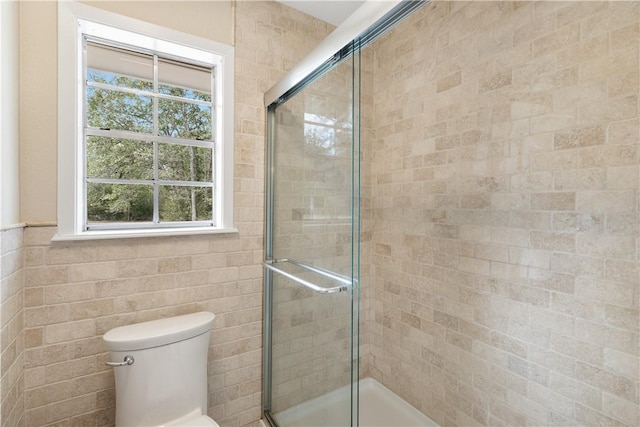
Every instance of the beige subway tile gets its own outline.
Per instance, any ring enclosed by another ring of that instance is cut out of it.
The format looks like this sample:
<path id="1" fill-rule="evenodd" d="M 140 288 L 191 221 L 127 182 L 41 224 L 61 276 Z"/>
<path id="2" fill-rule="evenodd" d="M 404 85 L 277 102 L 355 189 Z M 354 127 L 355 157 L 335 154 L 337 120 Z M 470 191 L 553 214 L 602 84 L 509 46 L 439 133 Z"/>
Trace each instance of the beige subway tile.
<path id="1" fill-rule="evenodd" d="M 613 167 L 606 169 L 607 177 L 607 189 L 637 189 L 640 181 L 639 178 L 639 168 L 637 164 L 633 166 Z"/>
<path id="2" fill-rule="evenodd" d="M 549 385 L 551 388 L 555 371 L 566 375 L 573 375 L 575 362 L 573 358 L 563 355 L 552 350 L 547 347 L 543 348 L 534 345 L 529 346 L 528 360 L 537 365 L 547 368 L 549 371 Z"/>
<path id="3" fill-rule="evenodd" d="M 549 212 L 534 212 L 527 210 L 521 210 L 519 211 L 513 211 L 509 213 L 509 222 L 512 227 L 524 229 L 545 230 L 551 230 L 551 224 L 552 214 Z"/>
<path id="4" fill-rule="evenodd" d="M 446 77 L 439 79 L 437 83 L 437 92 L 439 93 L 460 85 L 462 81 L 462 72 L 458 71 Z"/>
<path id="5" fill-rule="evenodd" d="M 495 278 L 506 280 L 510 280 L 516 282 L 526 279 L 527 273 L 527 267 L 524 266 L 498 262 L 496 261 L 491 261 L 490 264 L 491 276 Z"/>
<path id="6" fill-rule="evenodd" d="M 639 341 L 637 332 L 633 331 L 629 331 L 579 319 L 576 319 L 576 337 L 581 340 L 601 346 L 606 347 L 636 355 L 639 353 Z"/>
<path id="7" fill-rule="evenodd" d="M 638 116 L 638 96 L 634 94 L 622 97 L 610 99 L 608 102 L 601 102 L 584 105 L 579 107 L 580 124 L 595 124 L 614 121 L 620 121 L 634 118 Z"/>
<path id="8" fill-rule="evenodd" d="M 576 192 L 558 192 L 550 193 L 535 193 L 531 194 L 531 210 L 544 210 L 559 211 L 557 210 L 572 211 L 576 209 Z"/>
<path id="9" fill-rule="evenodd" d="M 66 283 L 69 281 L 69 266 L 44 266 L 42 267 L 35 267 L 25 268 L 25 286 L 27 287 Z"/>
<path id="10" fill-rule="evenodd" d="M 576 277 L 576 296 L 600 302 L 609 302 L 616 305 L 628 307 L 632 307 L 634 299 L 636 296 L 636 284 L 627 282 L 619 282 L 586 277 Z"/>
<path id="11" fill-rule="evenodd" d="M 135 293 L 138 292 L 138 281 L 135 279 L 114 279 L 116 280 L 99 281 L 95 283 L 95 294 L 96 298 L 117 296 Z"/>
<path id="12" fill-rule="evenodd" d="M 637 263 L 633 261 L 614 259 L 605 259 L 605 279 L 626 282 L 630 284 L 637 284 L 640 280 L 640 276 Z"/>
<path id="13" fill-rule="evenodd" d="M 494 193 L 490 195 L 491 199 L 491 203 L 492 209 L 499 210 L 509 211 L 522 210 L 527 208 L 529 204 L 529 195 L 522 193 Z"/>
<path id="14" fill-rule="evenodd" d="M 550 410 L 569 418 L 570 419 L 574 417 L 573 401 L 545 387 L 532 382 L 530 383 L 527 395 L 534 401 L 542 405 Z"/>
<path id="15" fill-rule="evenodd" d="M 622 212 L 620 213 L 606 214 L 606 232 L 612 234 L 635 235 L 639 233 L 640 224 L 637 220 L 637 214 L 634 212 Z"/>
<path id="16" fill-rule="evenodd" d="M 565 273 L 577 276 L 587 276 L 597 278 L 603 278 L 604 266 L 601 258 L 590 257 L 572 254 L 553 252 L 550 257 L 550 270 L 561 273 Z"/>
<path id="17" fill-rule="evenodd" d="M 91 319 L 81 321 L 62 323 L 63 324 L 50 325 L 45 327 L 45 342 L 48 344 L 53 344 L 77 339 L 90 337 L 95 335 L 95 322 Z"/>
<path id="18" fill-rule="evenodd" d="M 50 364 L 43 368 L 44 370 L 44 377 L 47 383 L 54 383 L 93 373 L 96 367 L 96 362 L 95 357 L 89 357 L 85 358 L 82 358 L 70 360 L 60 363 Z"/>
<path id="19" fill-rule="evenodd" d="M 137 259 L 134 261 L 130 260 L 117 262 L 115 268 L 117 273 L 117 277 L 131 277 L 153 275 L 158 273 L 158 260 L 154 259 Z"/>
<path id="20" fill-rule="evenodd" d="M 478 82 L 479 86 L 479 91 L 481 94 L 487 92 L 492 91 L 511 85 L 512 81 L 512 75 L 511 71 L 501 71 L 490 76 L 481 78 Z"/>
<path id="21" fill-rule="evenodd" d="M 45 260 L 45 249 L 41 247 L 28 247 L 24 249 L 24 261 L 26 267 L 31 267 L 40 266 L 44 264 Z"/>
<path id="22" fill-rule="evenodd" d="M 581 360 L 596 366 L 602 366 L 603 360 L 603 348 L 597 345 L 570 337 L 565 336 L 552 332 L 551 337 L 551 349 L 559 353 L 576 359 Z"/>
<path id="23" fill-rule="evenodd" d="M 583 233 L 576 236 L 576 250 L 578 254 L 600 257 L 631 259 L 634 257 L 634 239 L 630 236 L 619 236 L 590 233 Z"/>
<path id="24" fill-rule="evenodd" d="M 28 308 L 24 310 L 25 322 L 25 326 L 29 327 L 45 325 L 47 324 L 64 322 L 69 319 L 69 310 L 67 305 L 51 305 L 51 306 Z"/>
<path id="25" fill-rule="evenodd" d="M 552 152 L 543 152 L 532 154 L 530 157 L 531 171 L 550 171 L 557 170 L 576 169 L 581 167 L 600 166 L 599 162 L 583 162 L 581 165 L 581 159 L 579 155 L 580 151 L 572 150 L 566 150 L 568 151 Z M 595 152 L 585 153 L 585 155 L 590 154 L 590 158 L 599 153 Z M 557 129 L 563 129 L 569 126 L 562 126 Z M 608 156 L 610 153 L 602 153 L 600 154 Z"/>
<path id="26" fill-rule="evenodd" d="M 529 238 L 527 229 L 521 229 L 505 227 L 491 227 L 491 242 L 493 243 L 506 245 L 513 246 L 526 247 L 528 244 Z"/>
<path id="27" fill-rule="evenodd" d="M 550 370 L 549 384 L 549 388 L 560 394 L 597 410 L 601 408 L 602 404 L 601 395 L 601 391 L 597 388 L 578 381 L 576 381 L 572 372 L 569 376 L 558 373 Z"/>
<path id="28" fill-rule="evenodd" d="M 38 368 L 25 369 L 24 374 L 24 385 L 25 389 L 31 389 L 45 384 L 45 367 L 36 367 Z"/>
<path id="29" fill-rule="evenodd" d="M 610 123 L 607 128 L 607 143 L 616 145 L 621 144 L 633 144 L 637 142 L 637 136 L 640 131 L 640 129 L 637 118 L 636 119 L 628 120 Z M 634 147 L 626 147 L 630 149 Z"/>
<path id="30" fill-rule="evenodd" d="M 49 404 L 55 402 L 62 401 L 68 398 L 70 390 L 68 382 L 60 382 L 51 384 L 29 390 L 25 390 L 25 407 L 28 409 Z"/>
<path id="31" fill-rule="evenodd" d="M 32 328 L 30 329 L 26 329 L 24 332 L 25 348 L 30 348 L 39 347 L 43 345 L 43 328 Z"/>
<path id="32" fill-rule="evenodd" d="M 575 252 L 576 248 L 576 236 L 572 233 L 537 231 L 530 231 L 530 241 L 531 247 L 535 249 L 548 250 L 567 252 Z"/>
<path id="33" fill-rule="evenodd" d="M 607 348 L 604 348 L 604 362 L 603 366 L 606 370 L 627 378 L 638 378 L 640 367 L 638 363 L 638 356 Z"/>
<path id="34" fill-rule="evenodd" d="M 543 115 L 532 117 L 530 125 L 531 134 L 537 134 L 557 131 L 574 127 L 578 124 L 578 119 L 576 114 L 569 114 L 549 113 Z"/>
<path id="35" fill-rule="evenodd" d="M 573 294 L 574 290 L 574 282 L 575 278 L 573 275 L 553 272 L 545 269 L 529 268 L 529 284 L 534 287 L 540 287 L 548 290 Z"/>
<path id="36" fill-rule="evenodd" d="M 78 376 L 70 381 L 70 397 L 88 394 L 110 388 L 112 385 L 113 374 L 108 371 L 105 372 L 82 376 Z"/>
<path id="37" fill-rule="evenodd" d="M 613 75 L 637 71 L 638 61 L 638 48 L 631 48 L 612 52 L 608 55 L 604 55 L 598 56 L 591 60 L 580 64 L 580 81 L 583 82 L 593 80 L 605 80 Z"/>
<path id="38" fill-rule="evenodd" d="M 69 282 L 79 282 L 99 280 L 111 279 L 116 277 L 117 271 L 115 262 L 104 262 L 100 263 L 74 264 L 69 266 Z"/>
<path id="39" fill-rule="evenodd" d="M 605 140 L 605 130 L 604 126 L 592 126 L 573 129 L 566 131 L 560 131 L 555 133 L 554 138 L 554 149 L 559 150 L 565 150 L 575 148 L 586 147 L 596 145 L 604 144 Z"/>
<path id="40" fill-rule="evenodd" d="M 514 44 L 517 45 L 521 43 L 528 42 L 550 33 L 554 30 L 555 21 L 553 15 L 550 14 L 542 18 L 537 19 L 515 30 L 514 35 Z"/>
<path id="41" fill-rule="evenodd" d="M 544 269 L 550 269 L 550 255 L 547 251 L 528 249 L 515 247 L 511 247 L 508 254 L 510 263 Z"/>
<path id="42" fill-rule="evenodd" d="M 35 288 L 26 288 L 24 291 L 24 307 L 35 307 L 40 306 L 44 304 L 44 287 L 37 287 Z"/>
<path id="43" fill-rule="evenodd" d="M 50 404 L 46 408 L 46 419 L 48 423 L 53 423 L 86 412 L 86 408 L 91 408 L 95 406 L 96 395 L 92 394 L 89 394 Z"/>
<path id="44" fill-rule="evenodd" d="M 79 284 L 66 284 L 54 286 L 47 286 L 45 289 L 44 296 L 46 303 L 50 305 L 92 299 L 95 295 L 94 287 L 93 283 L 83 283 Z"/>
<path id="45" fill-rule="evenodd" d="M 533 47 L 534 56 L 537 57 L 560 50 L 576 43 L 577 43 L 580 37 L 580 28 L 579 24 L 571 24 L 573 25 L 568 25 L 552 33 L 534 40 Z"/>
<path id="46" fill-rule="evenodd" d="M 526 323 L 513 320 L 509 320 L 507 330 L 504 332 L 508 335 L 527 343 L 531 343 L 540 346 L 544 347 L 548 346 L 550 333 L 548 329 L 543 328 Z M 516 371 L 529 371 L 530 369 L 525 367 L 529 363 L 522 363 L 525 361 L 512 361 L 510 357 L 509 369 L 514 372 L 519 373 Z M 533 378 L 527 375 L 519 374 L 533 380 Z M 538 367 L 534 367 L 530 370 L 538 370 Z M 512 365 L 519 367 L 513 369 Z M 542 382 L 546 384 L 546 379 Z"/>
<path id="47" fill-rule="evenodd" d="M 511 191 L 525 192 L 529 192 L 551 190 L 553 189 L 553 174 L 550 172 L 540 172 L 536 173 L 529 173 L 514 175 L 510 176 L 510 187 Z"/>
<path id="48" fill-rule="evenodd" d="M 95 300 L 84 302 L 73 303 L 69 305 L 70 315 L 70 320 L 92 319 L 103 316 L 113 314 L 114 309 L 113 299 L 98 299 L 100 300 Z"/>
<path id="49" fill-rule="evenodd" d="M 602 410 L 603 414 L 613 419 L 618 420 L 627 425 L 631 426 L 638 425 L 640 421 L 640 414 L 638 404 L 606 392 L 603 392 L 603 403 Z"/>
<path id="50" fill-rule="evenodd" d="M 640 79 L 638 71 L 633 71 L 626 74 L 613 76 L 608 81 L 608 94 L 609 98 L 632 96 L 636 94 L 640 91 Z"/>
<path id="51" fill-rule="evenodd" d="M 172 273 L 191 270 L 192 266 L 192 258 L 189 256 L 183 256 L 185 257 L 163 258 L 158 260 L 158 273 Z"/>
<path id="52" fill-rule="evenodd" d="M 554 172 L 554 190 L 591 190 L 604 189 L 607 185 L 607 179 L 604 169 L 582 169 L 578 170 L 558 171 Z"/>
<path id="53" fill-rule="evenodd" d="M 578 83 L 578 66 L 572 67 L 538 75 L 533 81 L 532 90 L 537 91 L 547 91 L 563 87 L 574 85 Z"/>
<path id="54" fill-rule="evenodd" d="M 50 244 L 51 238 L 55 235 L 56 231 L 55 227 L 26 227 L 24 230 L 24 246 L 45 246 Z"/>
<path id="55" fill-rule="evenodd" d="M 637 307 L 633 309 L 606 304 L 604 306 L 604 315 L 607 324 L 612 326 L 621 328 L 632 331 L 638 331 L 640 327 L 638 320 L 640 317 L 640 312 Z"/>
<path id="56" fill-rule="evenodd" d="M 555 56 L 558 68 L 564 68 L 584 63 L 599 57 L 606 56 L 608 53 L 608 38 L 606 34 L 603 34 L 598 36 L 590 38 L 584 38 L 576 45 L 565 49 L 558 52 Z"/>
<path id="57" fill-rule="evenodd" d="M 509 295 L 510 299 L 542 307 L 548 307 L 550 303 L 550 291 L 532 287 L 516 285 L 511 285 Z"/>
<path id="58" fill-rule="evenodd" d="M 527 419 L 525 415 L 512 408 L 505 403 L 495 399 L 491 399 L 490 404 L 490 410 L 493 416 L 497 417 L 500 420 L 504 420 L 498 425 L 511 426 L 520 425 L 524 425 Z M 494 426 L 494 421 L 489 424 Z"/>
<path id="59" fill-rule="evenodd" d="M 578 361 L 576 363 L 576 378 L 589 384 L 600 388 L 613 394 L 633 401 L 636 397 L 636 392 L 634 384 L 632 380 L 609 372 L 594 366 Z"/>
<path id="60" fill-rule="evenodd" d="M 592 214 L 588 212 L 554 212 L 552 220 L 553 227 L 552 228 L 557 231 L 570 232 L 602 232 L 605 221 L 604 215 L 598 214 Z"/>

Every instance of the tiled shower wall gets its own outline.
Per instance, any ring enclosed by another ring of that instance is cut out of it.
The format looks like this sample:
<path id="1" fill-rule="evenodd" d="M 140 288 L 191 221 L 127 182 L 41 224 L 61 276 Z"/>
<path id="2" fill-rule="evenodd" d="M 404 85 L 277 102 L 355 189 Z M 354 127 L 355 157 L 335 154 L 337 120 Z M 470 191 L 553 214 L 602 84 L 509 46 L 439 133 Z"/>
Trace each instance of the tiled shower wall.
<path id="1" fill-rule="evenodd" d="M 239 234 L 228 235 L 61 243 L 50 242 L 56 227 L 26 227 L 23 240 L 21 229 L 2 232 L 2 425 L 29 425 L 108 426 L 114 423 L 114 392 L 113 373 L 103 365 L 108 357 L 101 336 L 111 327 L 200 310 L 210 310 L 217 314 L 209 352 L 209 414 L 222 426 L 240 426 L 255 423 L 260 417 L 261 388 L 263 215 L 264 131 L 263 94 L 331 30 L 329 25 L 274 2 L 236 2 L 235 149 L 234 215 Z M 55 22 L 55 9 L 41 5 L 40 13 L 51 12 L 50 20 Z"/>
<path id="2" fill-rule="evenodd" d="M 374 97 L 375 138 L 372 149 L 375 290 L 371 374 L 442 425 L 639 425 L 638 292 L 638 98 L 639 2 L 433 2 L 421 9 L 375 44 Z"/>
<path id="3" fill-rule="evenodd" d="M 2 395 L 0 406 L 0 425 L 10 427 L 24 425 L 24 402 L 23 398 L 24 386 L 24 336 L 23 313 L 24 300 L 23 259 L 23 227 L 0 230 L 0 355 L 0 388 Z"/>

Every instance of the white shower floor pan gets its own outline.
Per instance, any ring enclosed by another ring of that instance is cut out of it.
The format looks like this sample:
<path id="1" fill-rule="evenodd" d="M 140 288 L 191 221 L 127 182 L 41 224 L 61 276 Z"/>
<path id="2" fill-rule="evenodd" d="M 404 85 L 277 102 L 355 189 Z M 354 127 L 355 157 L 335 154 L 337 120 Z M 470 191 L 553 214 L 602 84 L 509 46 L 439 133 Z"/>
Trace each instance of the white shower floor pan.
<path id="1" fill-rule="evenodd" d="M 437 424 L 377 381 L 371 378 L 360 380 L 359 387 L 360 396 L 359 427 L 437 427 Z M 348 427 L 350 421 L 349 417 L 350 405 L 350 387 L 347 386 L 307 401 L 281 412 L 273 414 L 280 427 Z"/>

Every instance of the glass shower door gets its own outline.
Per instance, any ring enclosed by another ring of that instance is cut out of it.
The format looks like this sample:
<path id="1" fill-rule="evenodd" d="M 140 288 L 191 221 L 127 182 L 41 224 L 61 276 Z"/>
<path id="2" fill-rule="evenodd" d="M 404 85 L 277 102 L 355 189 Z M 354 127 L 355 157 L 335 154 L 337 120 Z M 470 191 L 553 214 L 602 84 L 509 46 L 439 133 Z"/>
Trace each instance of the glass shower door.
<path id="1" fill-rule="evenodd" d="M 264 404 L 266 418 L 280 426 L 357 426 L 358 334 L 359 216 L 358 56 L 357 52 L 336 63 L 285 101 L 269 107 L 269 123 L 265 284 L 265 377 Z"/>

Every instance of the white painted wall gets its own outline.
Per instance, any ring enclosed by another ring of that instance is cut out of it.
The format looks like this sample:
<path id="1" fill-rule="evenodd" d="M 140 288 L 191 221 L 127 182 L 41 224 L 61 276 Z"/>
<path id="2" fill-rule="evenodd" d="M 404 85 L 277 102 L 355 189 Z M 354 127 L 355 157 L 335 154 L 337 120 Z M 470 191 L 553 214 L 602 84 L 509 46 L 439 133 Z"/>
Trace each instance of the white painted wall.
<path id="1" fill-rule="evenodd" d="M 0 1 L 0 229 L 8 228 L 20 223 L 19 176 L 19 37 L 18 33 L 19 11 L 19 5 L 17 1 Z"/>

